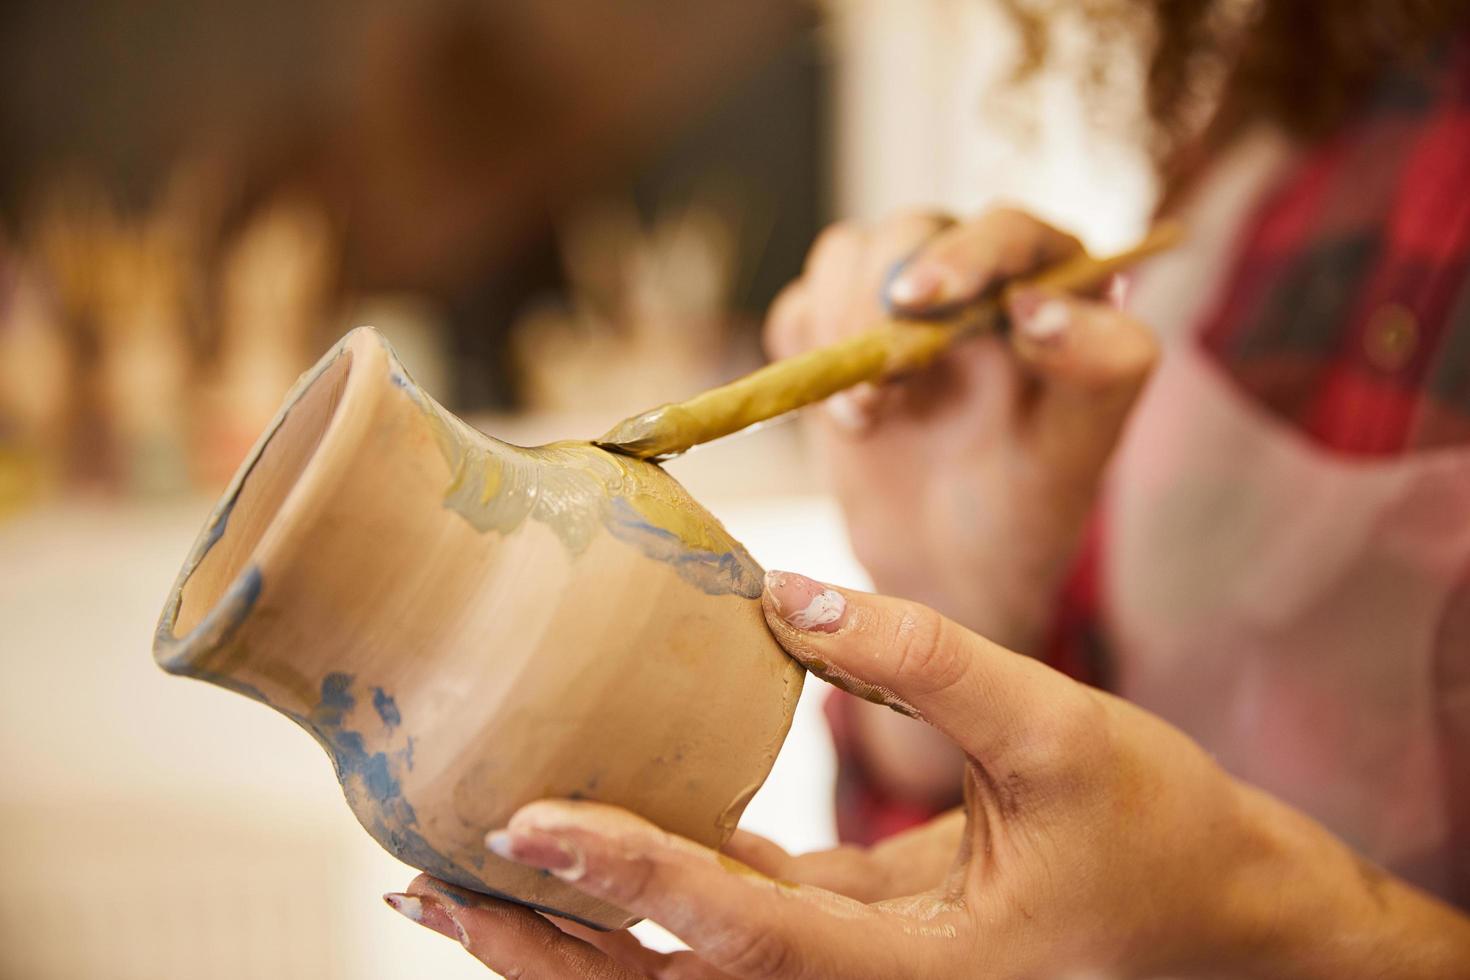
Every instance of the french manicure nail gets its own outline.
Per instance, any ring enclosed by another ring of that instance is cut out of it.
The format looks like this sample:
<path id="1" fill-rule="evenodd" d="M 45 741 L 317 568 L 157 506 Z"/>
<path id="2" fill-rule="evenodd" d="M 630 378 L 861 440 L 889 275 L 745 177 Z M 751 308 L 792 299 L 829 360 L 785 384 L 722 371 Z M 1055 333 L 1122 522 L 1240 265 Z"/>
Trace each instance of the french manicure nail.
<path id="1" fill-rule="evenodd" d="M 1122 310 L 1127 308 L 1131 284 L 1130 279 L 1122 274 L 1115 274 L 1109 280 L 1106 291 L 1107 301 L 1117 309 Z"/>
<path id="2" fill-rule="evenodd" d="M 393 909 L 412 921 L 418 923 L 423 923 L 424 906 L 421 898 L 403 893 L 388 893 L 382 896 L 386 904 Z"/>
<path id="3" fill-rule="evenodd" d="M 388 906 L 410 920 L 440 934 L 457 941 L 467 948 L 470 944 L 469 936 L 452 911 L 445 905 L 433 899 L 401 893 L 388 893 L 382 897 Z"/>
<path id="4" fill-rule="evenodd" d="M 528 828 L 494 830 L 486 835 L 485 845 L 493 853 L 507 860 L 545 870 L 566 881 L 575 881 L 585 873 L 585 860 L 579 848 L 571 842 L 544 831 Z"/>
<path id="5" fill-rule="evenodd" d="M 903 269 L 893 280 L 888 287 L 888 298 L 891 303 L 903 307 L 920 305 L 933 300 L 941 285 L 940 277 L 931 269 L 921 265 Z"/>
<path id="6" fill-rule="evenodd" d="M 848 391 L 832 394 L 826 401 L 824 406 L 829 418 L 840 428 L 849 433 L 860 433 L 868 427 L 870 420 L 868 414 L 857 402 Z"/>
<path id="7" fill-rule="evenodd" d="M 832 633 L 840 629 L 845 619 L 847 601 L 842 594 L 802 575 L 787 572 L 771 571 L 766 573 L 765 584 L 775 610 L 782 619 L 797 629 L 813 632 Z"/>
<path id="8" fill-rule="evenodd" d="M 1063 299 L 1037 289 L 1024 289 L 1012 296 L 1009 302 L 1010 310 L 1016 329 L 1029 340 L 1038 343 L 1056 343 L 1071 325 L 1071 309 Z"/>

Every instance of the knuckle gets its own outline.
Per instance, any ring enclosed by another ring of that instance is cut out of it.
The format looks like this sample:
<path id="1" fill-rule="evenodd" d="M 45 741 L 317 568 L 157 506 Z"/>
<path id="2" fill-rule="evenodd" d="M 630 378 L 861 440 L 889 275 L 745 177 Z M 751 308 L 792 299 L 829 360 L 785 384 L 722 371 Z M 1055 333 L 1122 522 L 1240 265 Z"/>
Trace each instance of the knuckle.
<path id="1" fill-rule="evenodd" d="M 883 240 L 897 243 L 901 247 L 910 248 L 916 243 L 921 242 L 955 223 L 952 217 L 938 210 L 912 209 L 897 212 L 882 221 L 878 233 Z"/>
<path id="2" fill-rule="evenodd" d="M 966 662 L 952 624 L 932 609 L 919 605 L 911 605 L 896 618 L 889 641 L 893 659 L 892 670 L 906 690 L 926 693 L 948 688 L 958 682 L 965 672 Z"/>
<path id="3" fill-rule="evenodd" d="M 1142 388 L 1157 366 L 1160 348 L 1153 332 L 1142 323 L 1123 313 L 1107 313 L 1112 317 L 1116 317 L 1116 331 L 1117 341 L 1111 347 L 1111 369 L 1100 381 L 1105 386 L 1116 386 L 1132 393 Z"/>
<path id="4" fill-rule="evenodd" d="M 799 279 L 785 286 L 772 303 L 763 328 L 763 343 L 768 353 L 774 356 L 785 356 L 793 351 L 798 342 L 801 323 L 801 306 L 803 298 L 803 281 Z"/>
<path id="5" fill-rule="evenodd" d="M 1074 692 L 1074 696 L 1066 699 L 1053 722 L 1054 729 L 1053 738 L 1059 748 L 1065 750 L 1074 750 L 1093 743 L 1107 728 L 1107 712 L 1102 700 L 1084 687 L 1078 686 Z"/>
<path id="6" fill-rule="evenodd" d="M 1154 370 L 1161 355 L 1159 343 L 1151 330 L 1141 322 L 1104 304 L 1084 301 L 1073 301 L 1088 338 L 1079 347 L 1082 353 L 1075 382 L 1079 388 L 1098 394 L 1118 392 L 1129 400 L 1140 391 Z"/>
<path id="7" fill-rule="evenodd" d="M 711 980 L 711 968 L 704 958 L 687 951 L 679 951 L 668 954 L 668 958 L 647 968 L 652 980 Z"/>
<path id="8" fill-rule="evenodd" d="M 1008 243 L 1018 256 L 1026 257 L 1035 262 L 1081 249 L 1082 245 L 1079 239 L 1041 220 L 1029 212 L 1013 205 L 1001 204 L 986 210 L 976 222 L 977 226 L 984 228 L 987 235 Z"/>
<path id="9" fill-rule="evenodd" d="M 1078 776 L 1108 770 L 1105 758 L 1112 744 L 1110 715 L 1104 698 L 1081 685 L 1076 685 L 1068 694 L 1051 698 L 1048 709 L 1033 718 L 1033 736 L 1027 740 L 1032 758 L 1023 764 L 1028 768 L 1063 775 L 1072 772 Z"/>
<path id="10" fill-rule="evenodd" d="M 997 225 L 1026 225 L 1038 226 L 1042 224 L 1028 212 L 1013 204 L 1007 203 L 998 203 L 986 208 L 977 219 L 977 223 Z"/>
<path id="11" fill-rule="evenodd" d="M 1017 207 L 1008 205 L 997 205 L 986 210 L 975 220 L 974 227 L 988 238 L 993 238 L 1005 241 L 1038 241 L 1045 238 L 1050 234 L 1059 234 L 1029 213 Z"/>
<path id="12" fill-rule="evenodd" d="M 640 906 L 651 895 L 657 876 L 657 867 L 654 861 L 645 855 L 639 855 L 620 862 L 619 866 L 603 876 L 603 897 L 615 904 L 625 907 Z"/>
<path id="13" fill-rule="evenodd" d="M 1124 316 L 1124 325 L 1134 339 L 1131 361 L 1131 366 L 1135 375 L 1141 379 L 1150 375 L 1157 365 L 1161 355 L 1161 350 L 1159 342 L 1153 331 L 1142 323 L 1130 317 Z"/>
<path id="14" fill-rule="evenodd" d="M 829 225 L 819 233 L 808 255 L 807 268 L 812 269 L 818 262 L 852 247 L 861 237 L 863 233 L 857 222 L 852 220 L 844 220 Z"/>

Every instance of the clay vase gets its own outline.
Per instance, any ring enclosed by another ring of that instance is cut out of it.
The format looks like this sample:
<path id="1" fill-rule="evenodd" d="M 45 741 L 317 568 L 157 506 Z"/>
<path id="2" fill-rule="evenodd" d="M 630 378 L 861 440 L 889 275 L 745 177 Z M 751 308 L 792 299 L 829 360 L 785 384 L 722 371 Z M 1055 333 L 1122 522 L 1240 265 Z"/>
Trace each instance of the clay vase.
<path id="1" fill-rule="evenodd" d="M 670 831 L 718 848 L 775 762 L 802 687 L 803 672 L 770 638 L 760 610 L 761 569 L 723 527 L 658 466 L 606 453 L 582 442 L 522 449 L 490 439 L 450 414 L 415 386 L 379 334 L 362 327 L 346 336 L 299 382 L 215 509 L 175 583 L 157 630 L 154 657 L 168 672 L 201 678 L 257 699 L 294 719 L 326 748 L 355 817 L 381 845 L 401 860 L 445 880 L 607 929 L 632 923 L 627 913 L 486 851 L 483 838 L 528 801 L 547 797 L 591 799 L 627 807 Z"/>

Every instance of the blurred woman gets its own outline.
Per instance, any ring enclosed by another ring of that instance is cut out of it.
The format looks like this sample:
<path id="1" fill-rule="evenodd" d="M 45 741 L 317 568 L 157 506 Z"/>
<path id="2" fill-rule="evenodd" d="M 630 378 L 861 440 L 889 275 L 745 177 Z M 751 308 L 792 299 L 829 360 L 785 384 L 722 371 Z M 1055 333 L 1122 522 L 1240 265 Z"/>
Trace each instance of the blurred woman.
<path id="1" fill-rule="evenodd" d="M 858 695 L 830 704 L 839 747 L 841 832 L 870 846 L 797 857 L 743 834 L 727 850 L 745 869 L 606 806 L 534 803 L 488 839 L 491 849 L 670 926 L 694 951 L 662 957 L 621 935 L 596 936 L 419 881 L 411 889 L 422 922 L 457 937 L 489 965 L 536 975 L 747 977 L 1087 976 L 1470 977 L 1470 559 L 1470 34 L 1464 2 L 1096 2 L 1082 5 L 1110 34 L 1152 37 L 1147 106 L 1165 188 L 1160 211 L 1185 220 L 1192 243 L 1139 282 L 1125 313 L 1104 300 L 1024 292 L 1009 299 L 1010 332 L 961 347 L 924 374 L 835 398 L 815 428 L 857 551 L 880 590 L 927 604 L 871 597 L 775 572 L 767 581 L 767 621 L 791 654 Z M 784 357 L 860 330 L 886 307 L 923 317 L 1077 251 L 1077 241 L 1018 211 L 998 210 L 966 221 L 922 213 L 828 231 L 768 318 L 770 352 Z M 1044 49 L 1050 3 L 1015 3 L 1034 53 Z M 989 643 L 1034 655 L 1092 687 Z"/>
<path id="2" fill-rule="evenodd" d="M 1123 377 L 1100 399 L 1094 378 L 1120 341 L 1098 340 L 1097 357 L 1059 329 L 1041 359 L 1022 339 L 960 351 L 930 377 L 846 401 L 820 431 L 858 552 L 881 590 L 923 599 L 987 635 L 1118 693 L 1184 728 L 1235 774 L 1312 813 L 1377 863 L 1470 906 L 1470 381 L 1470 45 L 1464 3 L 1267 4 L 1161 4 L 1148 92 L 1166 190 L 1162 209 L 1187 222 L 1191 247 L 1149 270 L 1127 305 L 1161 337 L 1165 356 L 1113 453 L 1135 379 Z M 889 289 L 888 300 L 915 312 L 985 289 L 997 276 L 995 255 L 1066 250 L 1054 234 L 1018 218 L 990 216 L 946 228 L 914 217 L 829 235 L 771 321 L 772 346 L 782 355 L 859 328 L 883 265 L 937 234 Z M 845 838 L 869 841 L 914 821 L 957 792 L 953 766 L 922 745 L 927 733 L 844 702 L 832 706 L 844 750 L 841 810 Z M 1076 452 L 1058 463 L 1026 441 L 1049 422 L 1045 406 L 1081 372 L 1085 390 L 1071 399 Z M 1188 118 L 1201 94 L 1189 64 L 1234 63 L 1211 122 L 1191 137 Z M 1113 468 L 1100 501 L 1096 481 L 1105 461 Z M 1239 35 L 1230 34 L 1225 7 L 1238 10 Z"/>

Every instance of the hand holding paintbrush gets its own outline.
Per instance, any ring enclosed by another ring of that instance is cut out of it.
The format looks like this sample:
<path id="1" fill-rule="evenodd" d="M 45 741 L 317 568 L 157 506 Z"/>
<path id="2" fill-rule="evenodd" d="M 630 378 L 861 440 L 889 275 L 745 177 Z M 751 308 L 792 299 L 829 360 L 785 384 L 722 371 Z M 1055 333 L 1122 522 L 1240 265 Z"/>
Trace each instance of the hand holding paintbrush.
<path id="1" fill-rule="evenodd" d="M 1159 224 L 1133 248 L 1103 258 L 1082 254 L 957 309 L 940 318 L 921 320 L 886 319 L 865 332 L 840 342 L 776 362 L 732 382 L 680 403 L 661 406 L 623 421 L 595 442 L 605 449 L 646 459 L 676 455 L 690 448 L 816 402 L 858 384 L 900 375 L 926 366 L 958 340 L 997 328 L 1002 322 L 1006 293 L 1017 288 L 1036 288 L 1056 292 L 1079 292 L 1096 286 L 1124 268 L 1175 245 L 1183 235 L 1178 224 Z"/>

